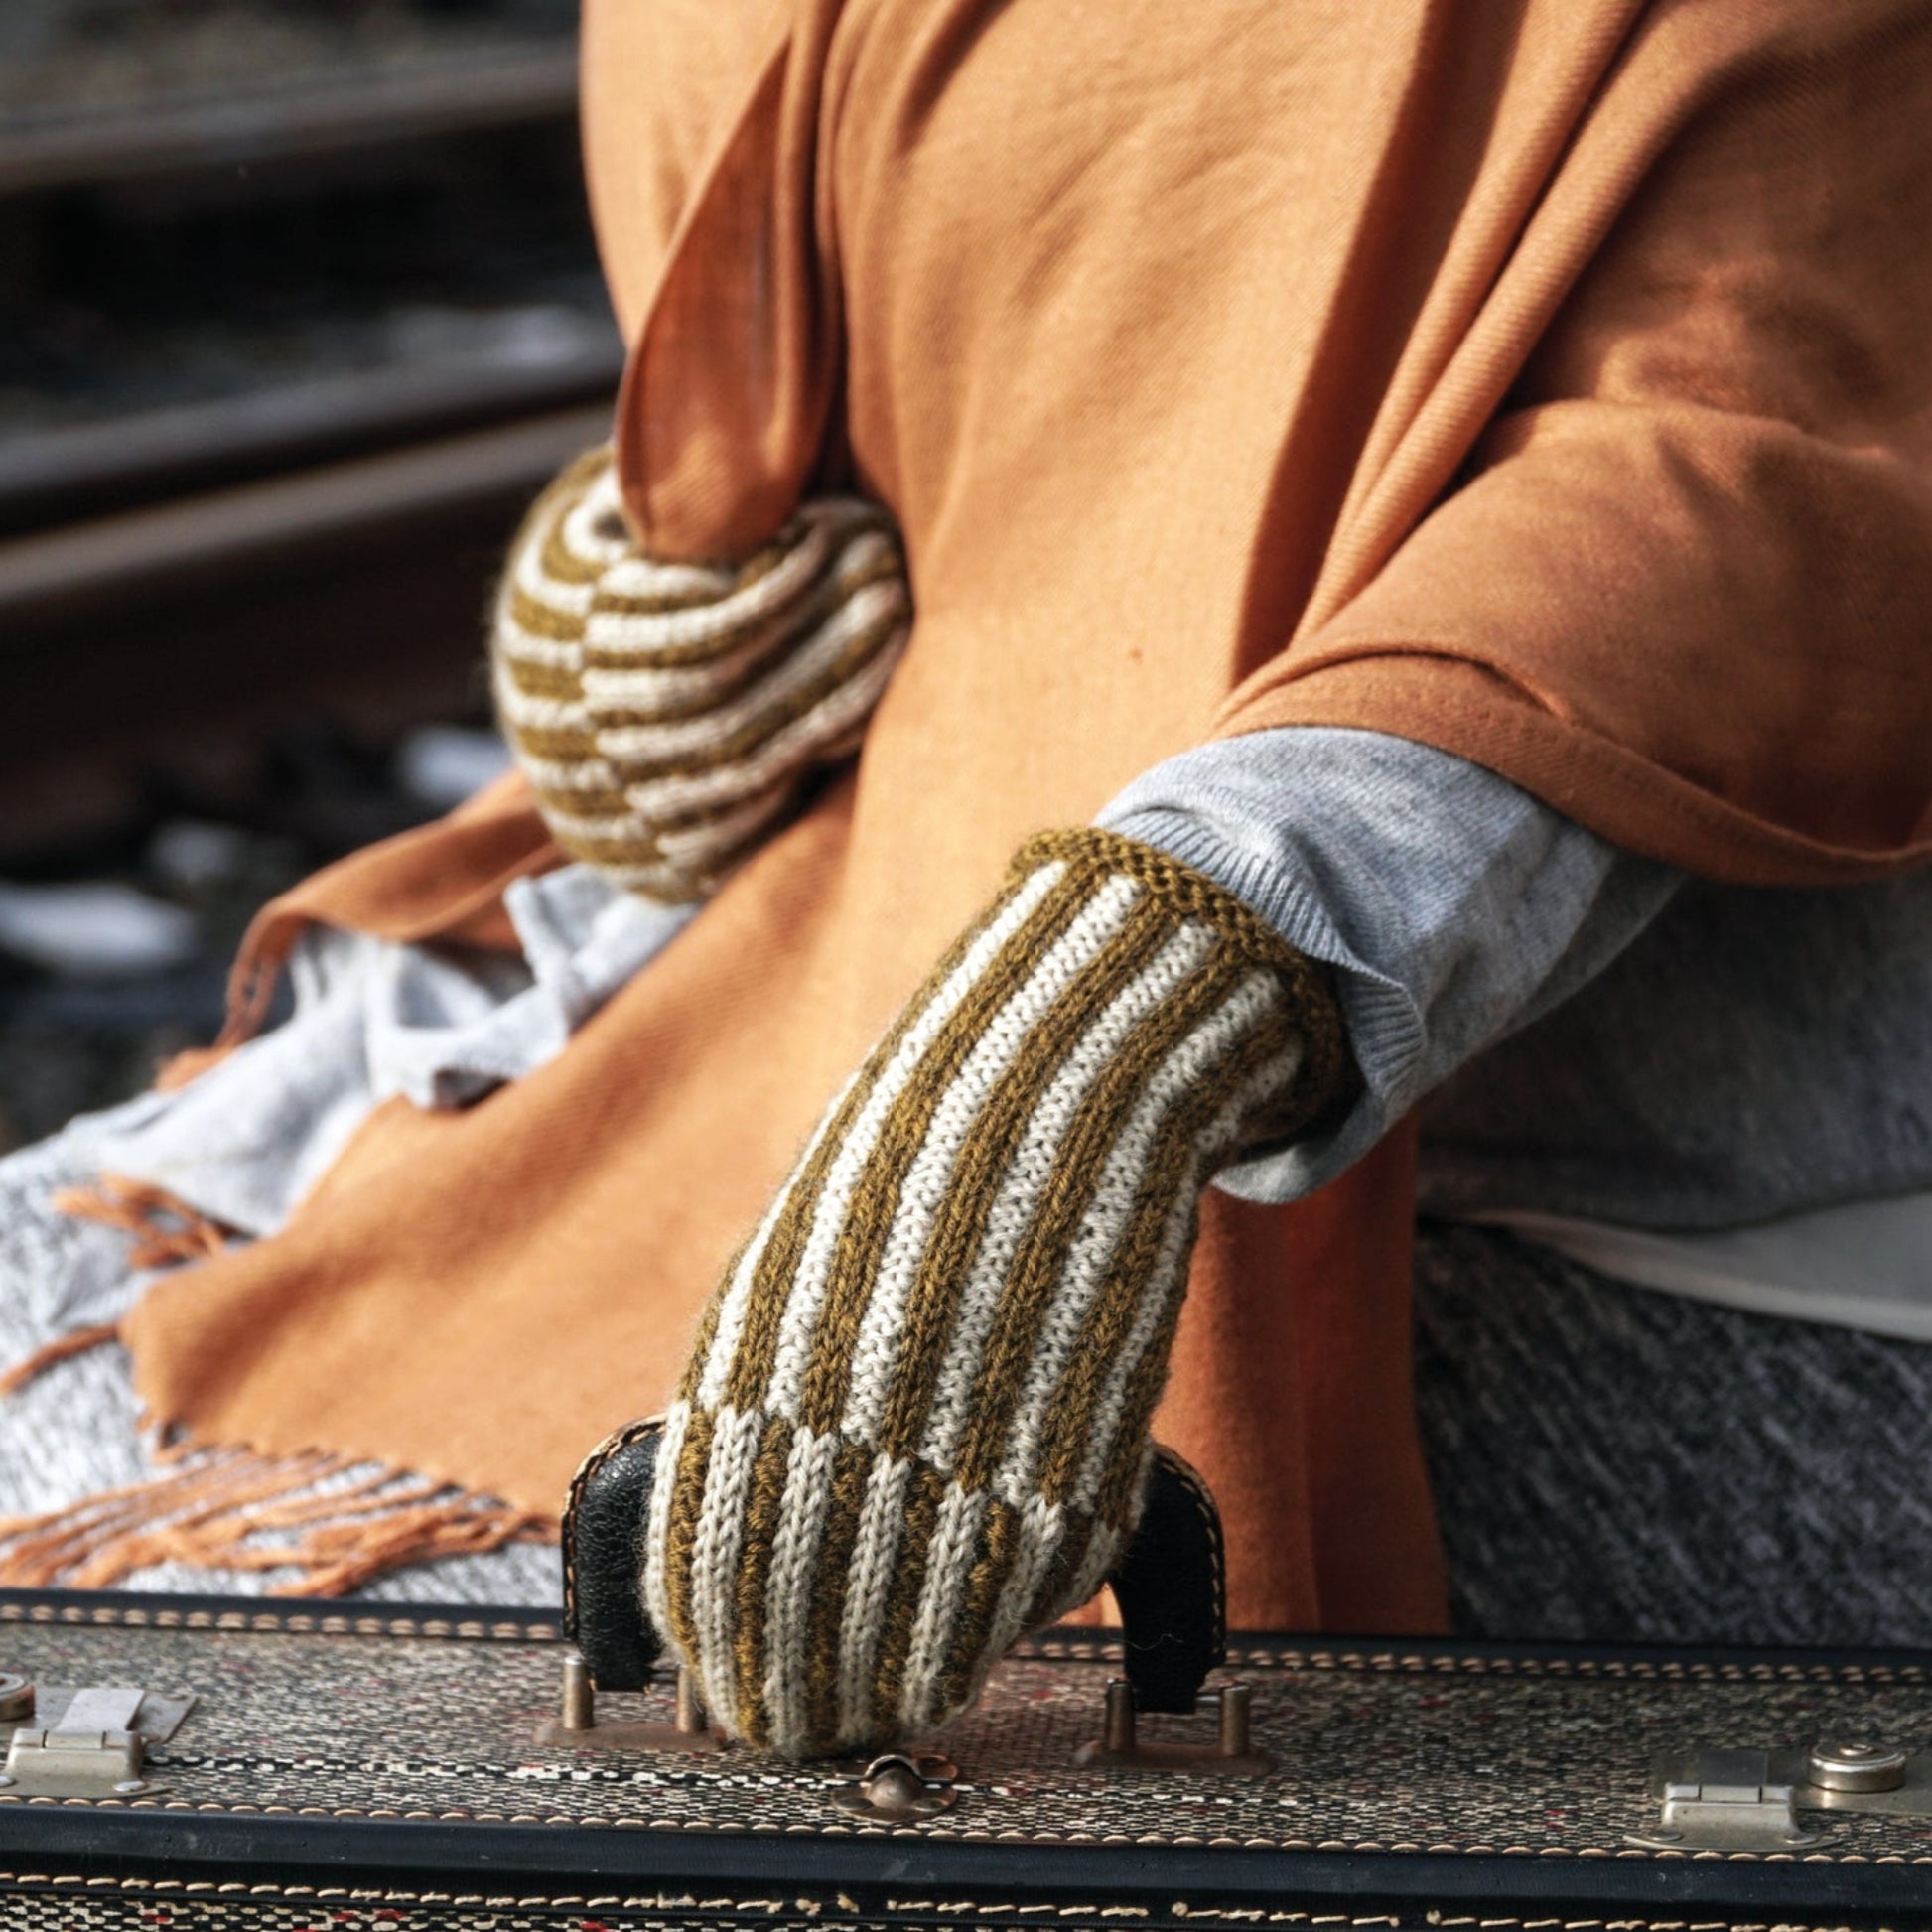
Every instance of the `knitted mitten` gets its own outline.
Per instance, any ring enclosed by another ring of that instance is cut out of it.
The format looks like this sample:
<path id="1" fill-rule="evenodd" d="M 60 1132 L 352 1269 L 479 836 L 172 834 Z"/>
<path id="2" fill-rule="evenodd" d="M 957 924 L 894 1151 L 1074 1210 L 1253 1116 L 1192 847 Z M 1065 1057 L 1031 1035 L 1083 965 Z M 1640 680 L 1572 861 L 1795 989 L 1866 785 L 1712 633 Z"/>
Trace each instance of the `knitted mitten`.
<path id="1" fill-rule="evenodd" d="M 1132 1531 L 1205 1181 L 1242 1148 L 1292 1134 L 1325 1106 L 1347 1067 L 1339 1017 L 1319 975 L 1234 897 L 1178 863 L 1115 835 L 1085 830 L 1042 835 L 1021 850 L 1004 893 L 939 965 L 833 1106 L 710 1306 L 661 1441 L 645 1545 L 644 1599 L 659 1630 L 697 1673 L 711 1713 L 734 1732 L 792 1756 L 869 1746 L 943 1721 L 973 1700 L 988 1668 L 1017 1637 L 1084 1600 L 1112 1567 Z"/>
<path id="2" fill-rule="evenodd" d="M 701 897 L 775 825 L 812 769 L 853 750 L 903 646 L 910 610 L 903 561 L 884 512 L 853 498 L 810 501 L 762 552 L 735 565 L 664 564 L 642 555 L 627 532 L 610 451 L 581 457 L 539 497 L 512 546 L 492 624 L 492 682 L 500 720 L 557 843 L 633 890 L 670 901 Z"/>

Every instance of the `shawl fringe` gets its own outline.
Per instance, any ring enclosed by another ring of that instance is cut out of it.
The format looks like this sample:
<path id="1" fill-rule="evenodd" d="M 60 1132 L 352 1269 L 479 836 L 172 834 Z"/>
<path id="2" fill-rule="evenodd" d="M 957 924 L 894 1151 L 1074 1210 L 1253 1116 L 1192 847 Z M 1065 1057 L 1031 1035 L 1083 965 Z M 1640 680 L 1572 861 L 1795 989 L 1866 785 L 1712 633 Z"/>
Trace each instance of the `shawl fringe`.
<path id="1" fill-rule="evenodd" d="M 239 1449 L 190 1448 L 163 1450 L 173 1465 L 142 1481 L 35 1516 L 0 1519 L 0 1585 L 18 1587 L 110 1588 L 142 1571 L 166 1564 L 252 1573 L 291 1572 L 264 1590 L 267 1595 L 343 1596 L 396 1568 L 451 1556 L 486 1553 L 516 1542 L 557 1543 L 557 1520 L 479 1498 L 448 1485 L 319 1451 L 278 1459 Z"/>
<path id="2" fill-rule="evenodd" d="M 162 1469 L 144 1480 L 36 1515 L 0 1519 L 0 1585 L 18 1587 L 107 1588 L 163 1564 L 245 1573 L 289 1572 L 266 1594 L 345 1595 L 392 1569 L 449 1556 L 485 1553 L 515 1542 L 557 1542 L 557 1520 L 479 1497 L 452 1485 L 325 1451 L 270 1458 L 241 1448 L 181 1445 L 161 1449 Z M 224 1252 L 233 1232 L 158 1186 L 106 1173 L 94 1186 L 63 1188 L 50 1199 L 55 1211 L 121 1230 L 131 1237 L 130 1266 L 144 1271 L 204 1260 Z M 57 1336 L 0 1376 L 0 1399 L 14 1395 L 59 1364 L 122 1338 L 119 1322 L 84 1327 Z"/>

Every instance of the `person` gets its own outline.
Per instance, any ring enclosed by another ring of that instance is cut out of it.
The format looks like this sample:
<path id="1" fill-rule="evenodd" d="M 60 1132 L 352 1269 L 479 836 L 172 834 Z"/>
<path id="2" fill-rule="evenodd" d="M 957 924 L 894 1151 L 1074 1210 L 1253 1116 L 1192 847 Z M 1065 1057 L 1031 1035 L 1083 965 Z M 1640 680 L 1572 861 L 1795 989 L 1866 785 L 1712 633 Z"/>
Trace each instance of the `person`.
<path id="1" fill-rule="evenodd" d="M 630 359 L 614 439 L 546 493 L 514 549 L 494 629 L 498 702 L 523 769 L 439 825 L 351 858 L 267 908 L 243 953 L 232 1036 L 162 1090 L 7 1164 L 8 1507 L 0 1582 L 227 1581 L 483 1597 L 546 1588 L 542 1543 L 572 1463 L 609 1428 L 666 1405 L 666 1469 L 640 1533 L 640 1589 L 728 1725 L 792 1753 L 875 1739 L 945 1717 L 1023 1627 L 1076 1606 L 1129 1527 L 1150 1430 L 1200 1464 L 1226 1512 L 1235 1625 L 1782 1642 L 1924 1641 L 1932 1536 L 1913 1478 L 1932 1415 L 1932 1134 L 1925 1114 L 1932 837 L 1932 481 L 1926 401 L 1932 28 L 1902 0 L 1265 7 L 592 0 L 584 28 L 590 189 Z M 245 1040 L 283 966 L 296 1017 Z"/>

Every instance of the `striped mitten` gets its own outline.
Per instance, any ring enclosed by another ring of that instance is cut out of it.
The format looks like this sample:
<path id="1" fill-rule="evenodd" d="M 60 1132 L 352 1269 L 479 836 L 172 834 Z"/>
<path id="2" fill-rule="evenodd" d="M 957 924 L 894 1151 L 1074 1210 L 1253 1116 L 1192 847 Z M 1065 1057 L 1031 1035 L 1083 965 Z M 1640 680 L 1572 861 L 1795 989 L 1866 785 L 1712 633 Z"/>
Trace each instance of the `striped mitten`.
<path id="1" fill-rule="evenodd" d="M 910 610 L 902 556 L 884 512 L 855 498 L 812 499 L 762 552 L 735 565 L 664 564 L 642 554 L 626 530 L 611 452 L 599 449 L 574 463 L 538 499 L 512 546 L 491 628 L 492 681 L 499 718 L 557 843 L 633 890 L 670 902 L 702 897 L 777 824 L 810 771 L 854 749 L 903 647 Z"/>
<path id="2" fill-rule="evenodd" d="M 1003 894 L 933 972 L 836 1102 L 709 1308 L 661 1442 L 645 1545 L 644 1597 L 656 1626 L 696 1672 L 712 1714 L 736 1734 L 795 1757 L 873 1745 L 944 1721 L 973 1700 L 989 1667 L 1017 1637 L 1086 1599 L 1131 1535 L 1205 1181 L 1241 1149 L 1291 1135 L 1326 1106 L 1347 1065 L 1338 1013 L 1317 972 L 1234 897 L 1173 860 L 1103 831 L 1044 834 L 1022 849 Z"/>

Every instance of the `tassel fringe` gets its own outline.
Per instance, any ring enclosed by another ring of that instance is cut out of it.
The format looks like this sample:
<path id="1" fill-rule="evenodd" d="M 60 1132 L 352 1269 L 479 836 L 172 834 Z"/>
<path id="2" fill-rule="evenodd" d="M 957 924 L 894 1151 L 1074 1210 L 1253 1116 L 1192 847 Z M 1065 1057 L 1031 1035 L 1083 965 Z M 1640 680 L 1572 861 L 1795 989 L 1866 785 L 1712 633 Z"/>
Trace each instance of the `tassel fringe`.
<path id="1" fill-rule="evenodd" d="M 557 1519 L 480 1498 L 453 1486 L 323 1451 L 271 1459 L 237 1448 L 164 1449 L 164 1468 L 148 1479 L 37 1515 L 0 1520 L 0 1585 L 17 1587 L 105 1588 L 163 1564 L 250 1574 L 288 1573 L 268 1588 L 269 1595 L 344 1596 L 391 1570 L 444 1557 L 486 1553 L 517 1542 L 557 1542 Z M 212 1258 L 225 1250 L 232 1231 L 157 1186 L 107 1173 L 94 1186 L 60 1189 L 50 1202 L 58 1212 L 120 1230 L 131 1237 L 130 1267 L 146 1271 Z M 57 1336 L 0 1376 L 0 1399 L 16 1393 L 56 1365 L 119 1338 L 119 1324 L 101 1324 Z"/>
<path id="2" fill-rule="evenodd" d="M 63 1362 L 119 1339 L 119 1323 L 108 1323 L 76 1329 L 56 1337 L 0 1375 L 0 1400 L 10 1397 L 27 1387 L 42 1374 Z"/>
<path id="3" fill-rule="evenodd" d="M 211 1258 L 224 1252 L 232 1231 L 158 1186 L 106 1173 L 94 1186 L 61 1188 L 49 1198 L 54 1211 L 120 1230 L 134 1238 L 128 1261 L 135 1270 L 148 1270 Z"/>
<path id="4" fill-rule="evenodd" d="M 485 1553 L 517 1542 L 556 1543 L 556 1519 L 478 1498 L 446 1485 L 322 1452 L 268 1459 L 245 1450 L 215 1448 L 175 1451 L 175 1465 L 146 1480 L 37 1516 L 0 1520 L 0 1585 L 18 1587 L 109 1588 L 141 1571 L 167 1564 L 250 1573 L 293 1572 L 266 1590 L 269 1595 L 344 1595 L 396 1568 L 449 1556 Z"/>

